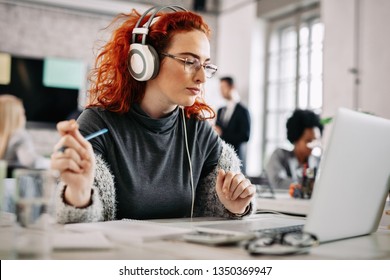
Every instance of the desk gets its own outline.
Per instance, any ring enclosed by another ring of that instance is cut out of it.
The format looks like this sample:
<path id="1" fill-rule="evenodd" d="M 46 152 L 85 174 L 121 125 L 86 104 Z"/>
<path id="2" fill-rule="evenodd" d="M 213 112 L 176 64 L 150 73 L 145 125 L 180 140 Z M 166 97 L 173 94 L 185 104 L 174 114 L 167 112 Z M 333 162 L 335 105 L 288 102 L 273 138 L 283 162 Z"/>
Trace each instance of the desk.
<path id="1" fill-rule="evenodd" d="M 310 253 L 303 255 L 273 257 L 267 256 L 251 256 L 242 248 L 234 246 L 232 247 L 213 247 L 177 241 L 158 241 L 136 244 L 129 246 L 123 246 L 119 248 L 105 251 L 83 250 L 85 251 L 54 251 L 51 256 L 52 259 L 83 259 L 94 260 L 105 259 L 162 260 L 173 260 L 171 259 L 186 260 L 192 259 L 199 260 L 231 260 L 238 259 L 242 260 L 255 259 L 295 259 L 300 260 L 331 259 L 361 259 L 365 260 L 370 259 L 390 259 L 390 232 L 381 231 L 368 236 L 353 238 L 321 245 L 312 249 Z"/>
<path id="2" fill-rule="evenodd" d="M 296 215 L 301 215 L 306 216 L 309 212 L 310 205 L 311 199 L 299 199 L 293 198 L 289 195 L 287 190 L 281 192 L 276 192 L 273 197 L 268 198 L 256 197 L 256 206 L 258 210 L 262 210 L 267 211 L 267 210 L 274 211 Z"/>
<path id="3" fill-rule="evenodd" d="M 241 259 L 239 260 L 258 259 L 293 259 L 302 260 L 325 259 L 353 259 L 351 260 L 361 259 L 365 260 L 372 259 L 390 259 L 390 229 L 386 229 L 390 224 L 390 216 L 384 215 L 378 230 L 375 234 L 327 243 L 311 249 L 310 254 L 287 256 L 252 256 L 246 252 L 244 248 L 237 246 L 228 246 L 216 247 L 204 245 L 183 242 L 178 240 L 154 241 L 150 242 L 138 243 L 119 247 L 114 249 L 99 251 L 92 250 L 74 251 L 54 251 L 51 256 L 52 259 L 121 259 L 170 260 L 174 259 L 183 260 L 193 259 L 198 260 L 210 260 L 208 259 L 228 260 Z M 188 219 L 178 219 L 174 220 L 160 220 L 159 222 L 168 225 L 182 226 L 186 228 L 190 223 Z M 205 223 L 210 222 L 210 219 L 198 219 L 192 223 Z M 387 202 L 386 209 L 390 209 L 390 202 Z"/>
<path id="4" fill-rule="evenodd" d="M 348 259 L 352 260 L 361 259 L 365 260 L 374 259 L 390 259 L 390 230 L 388 227 L 390 224 L 390 215 L 383 215 L 378 231 L 373 234 L 364 236 L 326 243 L 311 249 L 309 254 L 286 256 L 250 256 L 242 246 L 226 246 L 216 247 L 198 244 L 184 242 L 179 240 L 162 240 L 142 242 L 137 242 L 129 244 L 114 244 L 114 247 L 109 249 L 80 249 L 54 250 L 48 258 L 58 260 L 102 260 L 106 259 L 119 260 L 188 260 L 192 259 L 197 260 L 233 260 L 266 259 L 279 259 L 318 260 L 324 259 L 331 260 Z M 215 220 L 204 218 L 197 218 L 192 222 L 188 219 L 176 219 L 160 220 L 156 221 L 161 226 L 189 227 L 196 224 L 215 223 Z M 390 210 L 390 202 L 387 202 L 385 209 Z M 62 224 L 60 230 L 65 230 Z M 0 241 L 4 244 L 4 239 Z"/>
<path id="5" fill-rule="evenodd" d="M 60 261 L 42 262 L 38 261 L 30 262 L 9 261 L 2 263 L 2 274 L 7 275 L 6 279 L 18 279 L 37 278 L 45 280 L 60 278 L 67 279 L 77 276 L 81 279 L 118 279 L 118 271 L 126 267 L 133 270 L 140 268 L 153 269 L 172 269 L 177 267 L 181 271 L 186 268 L 201 269 L 203 273 L 190 277 L 178 274 L 169 278 L 160 276 L 141 276 L 128 273 L 126 279 L 198 279 L 229 279 L 233 277 L 215 276 L 214 269 L 227 268 L 272 268 L 272 279 L 279 279 L 298 278 L 304 280 L 309 280 L 320 276 L 324 278 L 367 278 L 376 275 L 387 275 L 390 256 L 390 232 L 380 231 L 372 235 L 325 244 L 313 249 L 310 254 L 278 257 L 262 256 L 251 256 L 243 249 L 239 247 L 211 247 L 176 241 L 161 241 L 136 244 L 106 251 L 53 251 L 51 258 Z M 269 278 L 262 275 L 237 275 L 233 278 L 242 279 L 248 279 Z M 356 263 L 354 260 L 386 260 L 384 261 L 368 261 Z M 333 260 L 351 260 L 353 261 L 331 261 Z M 305 260 L 320 260 L 307 262 Z"/>

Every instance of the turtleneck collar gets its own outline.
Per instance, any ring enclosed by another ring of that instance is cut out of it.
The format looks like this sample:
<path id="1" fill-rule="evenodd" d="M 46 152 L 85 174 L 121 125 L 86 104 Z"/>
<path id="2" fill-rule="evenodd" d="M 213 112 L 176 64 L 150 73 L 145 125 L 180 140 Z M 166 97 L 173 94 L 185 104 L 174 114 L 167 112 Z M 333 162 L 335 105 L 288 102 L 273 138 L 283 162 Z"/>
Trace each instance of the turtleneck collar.
<path id="1" fill-rule="evenodd" d="M 179 113 L 179 106 L 169 114 L 163 118 L 157 119 L 152 118 L 143 111 L 139 104 L 133 104 L 130 113 L 133 118 L 141 125 L 150 131 L 154 133 L 165 133 L 173 129 L 175 125 L 178 118 L 177 117 Z"/>

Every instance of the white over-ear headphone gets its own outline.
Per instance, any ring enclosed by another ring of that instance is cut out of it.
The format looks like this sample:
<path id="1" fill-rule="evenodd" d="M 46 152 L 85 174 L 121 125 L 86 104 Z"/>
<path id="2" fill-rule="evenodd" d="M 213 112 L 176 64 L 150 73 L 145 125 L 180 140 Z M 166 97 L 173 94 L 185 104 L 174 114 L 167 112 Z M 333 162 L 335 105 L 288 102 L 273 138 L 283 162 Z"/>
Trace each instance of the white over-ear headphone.
<path id="1" fill-rule="evenodd" d="M 159 58 L 158 54 L 155 49 L 151 46 L 146 44 L 146 37 L 149 32 L 149 28 L 156 20 L 156 14 L 162 10 L 169 9 L 175 12 L 180 10 L 187 11 L 187 10 L 179 6 L 174 5 L 172 6 L 159 6 L 153 7 L 147 10 L 140 18 L 137 22 L 133 30 L 132 35 L 132 42 L 130 46 L 129 54 L 128 59 L 128 67 L 129 71 L 133 78 L 139 81 L 147 81 L 157 76 L 159 69 Z M 141 27 L 139 27 L 144 17 L 148 14 L 155 9 L 151 15 L 148 21 Z M 137 38 L 139 34 L 142 35 L 142 39 L 140 43 L 137 42 Z"/>

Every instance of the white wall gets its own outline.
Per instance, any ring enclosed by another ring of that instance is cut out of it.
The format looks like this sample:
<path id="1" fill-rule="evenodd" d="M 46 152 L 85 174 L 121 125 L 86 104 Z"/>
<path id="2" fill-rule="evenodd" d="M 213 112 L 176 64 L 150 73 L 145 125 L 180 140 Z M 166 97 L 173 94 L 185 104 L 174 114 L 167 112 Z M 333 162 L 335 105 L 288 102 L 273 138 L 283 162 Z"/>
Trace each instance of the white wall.
<path id="1" fill-rule="evenodd" d="M 321 5 L 323 22 L 325 27 L 324 44 L 324 78 L 323 82 L 324 90 L 323 116 L 334 116 L 339 106 L 372 113 L 390 120 L 390 112 L 389 108 L 390 100 L 389 80 L 390 66 L 390 54 L 389 50 L 390 40 L 388 28 L 390 24 L 390 0 L 345 0 L 341 1 L 335 0 L 322 0 Z M 324 131 L 323 143 L 326 147 L 332 127 L 330 124 Z M 351 69 L 356 69 L 357 74 L 352 73 Z"/>
<path id="2" fill-rule="evenodd" d="M 324 49 L 324 115 L 334 115 L 339 106 L 371 112 L 386 118 L 390 118 L 390 112 L 389 108 L 390 100 L 389 88 L 390 56 L 389 48 L 390 42 L 388 27 L 390 23 L 390 1 L 386 0 L 322 0 L 322 19 L 325 26 Z M 357 67 L 360 84 L 355 84 L 355 75 L 351 74 L 351 70 Z"/>
<path id="3" fill-rule="evenodd" d="M 390 1 L 386 0 L 365 0 L 361 2 L 360 14 L 361 12 L 361 26 L 360 45 L 361 54 L 360 59 L 361 81 L 361 88 L 360 86 L 361 95 L 359 107 L 366 111 L 373 112 L 380 116 L 390 119 L 390 50 L 390 33 L 389 29 L 390 23 Z"/>
<path id="4" fill-rule="evenodd" d="M 234 1 L 234 5 L 238 8 L 230 11 L 229 6 L 222 6 L 222 12 L 219 16 L 218 21 L 218 35 L 217 39 L 218 49 L 217 55 L 218 71 L 218 77 L 228 75 L 235 77 L 236 87 L 240 94 L 242 102 L 247 105 L 248 101 L 249 89 L 250 79 L 249 81 L 250 74 L 252 33 L 256 20 L 256 3 L 253 2 L 242 6 L 237 5 L 240 1 Z"/>
<path id="5" fill-rule="evenodd" d="M 247 156 L 247 174 L 259 173 L 259 165 L 255 163 L 260 161 L 260 150 L 256 148 L 261 146 L 259 143 L 259 137 L 252 137 L 259 132 L 261 123 L 259 115 L 262 108 L 260 101 L 261 92 L 259 90 L 259 78 L 256 74 L 261 75 L 260 70 L 255 66 L 261 63 L 258 52 L 261 49 L 258 44 L 253 45 L 253 42 L 260 43 L 258 22 L 256 18 L 257 5 L 255 2 L 241 1 L 221 1 L 221 13 L 218 19 L 217 50 L 218 77 L 227 76 L 231 76 L 235 79 L 236 87 L 240 95 L 242 103 L 248 106 L 252 120 L 251 138 L 247 148 L 252 151 Z M 219 85 L 219 81 L 215 78 L 212 84 L 218 84 L 218 86 L 214 86 L 215 92 L 211 101 L 216 108 L 224 105 L 224 101 L 220 96 Z M 252 90 L 256 96 L 250 98 Z M 253 161 L 252 157 L 254 157 L 255 164 L 250 163 Z M 252 83 L 256 83 L 255 87 Z M 251 99 L 251 104 L 248 103 Z"/>
<path id="6" fill-rule="evenodd" d="M 262 171 L 263 157 L 261 151 L 263 144 L 263 140 L 262 133 L 263 135 L 264 97 L 265 81 L 266 51 L 265 40 L 268 26 L 268 22 L 262 18 L 258 18 L 255 24 L 255 28 L 252 32 L 251 53 L 250 78 L 250 83 L 248 105 L 251 115 L 251 137 L 247 147 L 247 174 L 250 176 L 259 176 Z"/>
<path id="7" fill-rule="evenodd" d="M 16 55 L 41 58 L 48 56 L 82 59 L 88 63 L 92 63 L 93 59 L 93 50 L 96 39 L 100 36 L 99 32 L 109 24 L 111 18 L 107 16 L 94 15 L 71 12 L 62 9 L 48 8 L 44 8 L 37 6 L 6 4 L 0 4 L 0 24 L 2 28 L 0 39 L 0 51 L 7 52 Z"/>
<path id="8" fill-rule="evenodd" d="M 324 36 L 323 79 L 324 90 L 323 105 L 323 116 L 333 116 L 340 105 L 350 108 L 352 108 L 354 103 L 354 76 L 350 71 L 355 67 L 354 57 L 355 59 L 354 38 L 354 0 L 344 0 L 342 1 L 326 0 L 321 1 L 322 20 L 325 28 Z"/>

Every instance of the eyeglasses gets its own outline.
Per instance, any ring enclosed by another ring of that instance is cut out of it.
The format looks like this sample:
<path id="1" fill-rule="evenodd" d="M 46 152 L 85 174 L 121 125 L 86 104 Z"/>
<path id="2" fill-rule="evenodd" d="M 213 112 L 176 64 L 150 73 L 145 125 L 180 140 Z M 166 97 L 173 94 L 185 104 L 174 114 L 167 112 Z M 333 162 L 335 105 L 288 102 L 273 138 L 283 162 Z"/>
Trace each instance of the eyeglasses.
<path id="1" fill-rule="evenodd" d="M 165 53 L 161 53 L 161 55 L 175 59 L 184 63 L 184 68 L 185 72 L 190 73 L 194 73 L 200 70 L 201 67 L 203 67 L 205 71 L 206 75 L 207 78 L 211 78 L 216 72 L 218 68 L 217 66 L 212 64 L 206 63 L 201 64 L 199 60 L 200 59 L 194 58 L 192 59 L 179 57 L 171 54 Z"/>
<path id="2" fill-rule="evenodd" d="M 248 242 L 246 246 L 247 251 L 254 255 L 260 254 L 277 255 L 282 255 L 297 254 L 306 253 L 313 247 L 318 246 L 319 242 L 317 238 L 313 235 L 308 233 L 301 232 L 281 233 L 277 233 L 270 231 L 272 232 L 265 232 L 260 234 L 254 239 Z"/>

